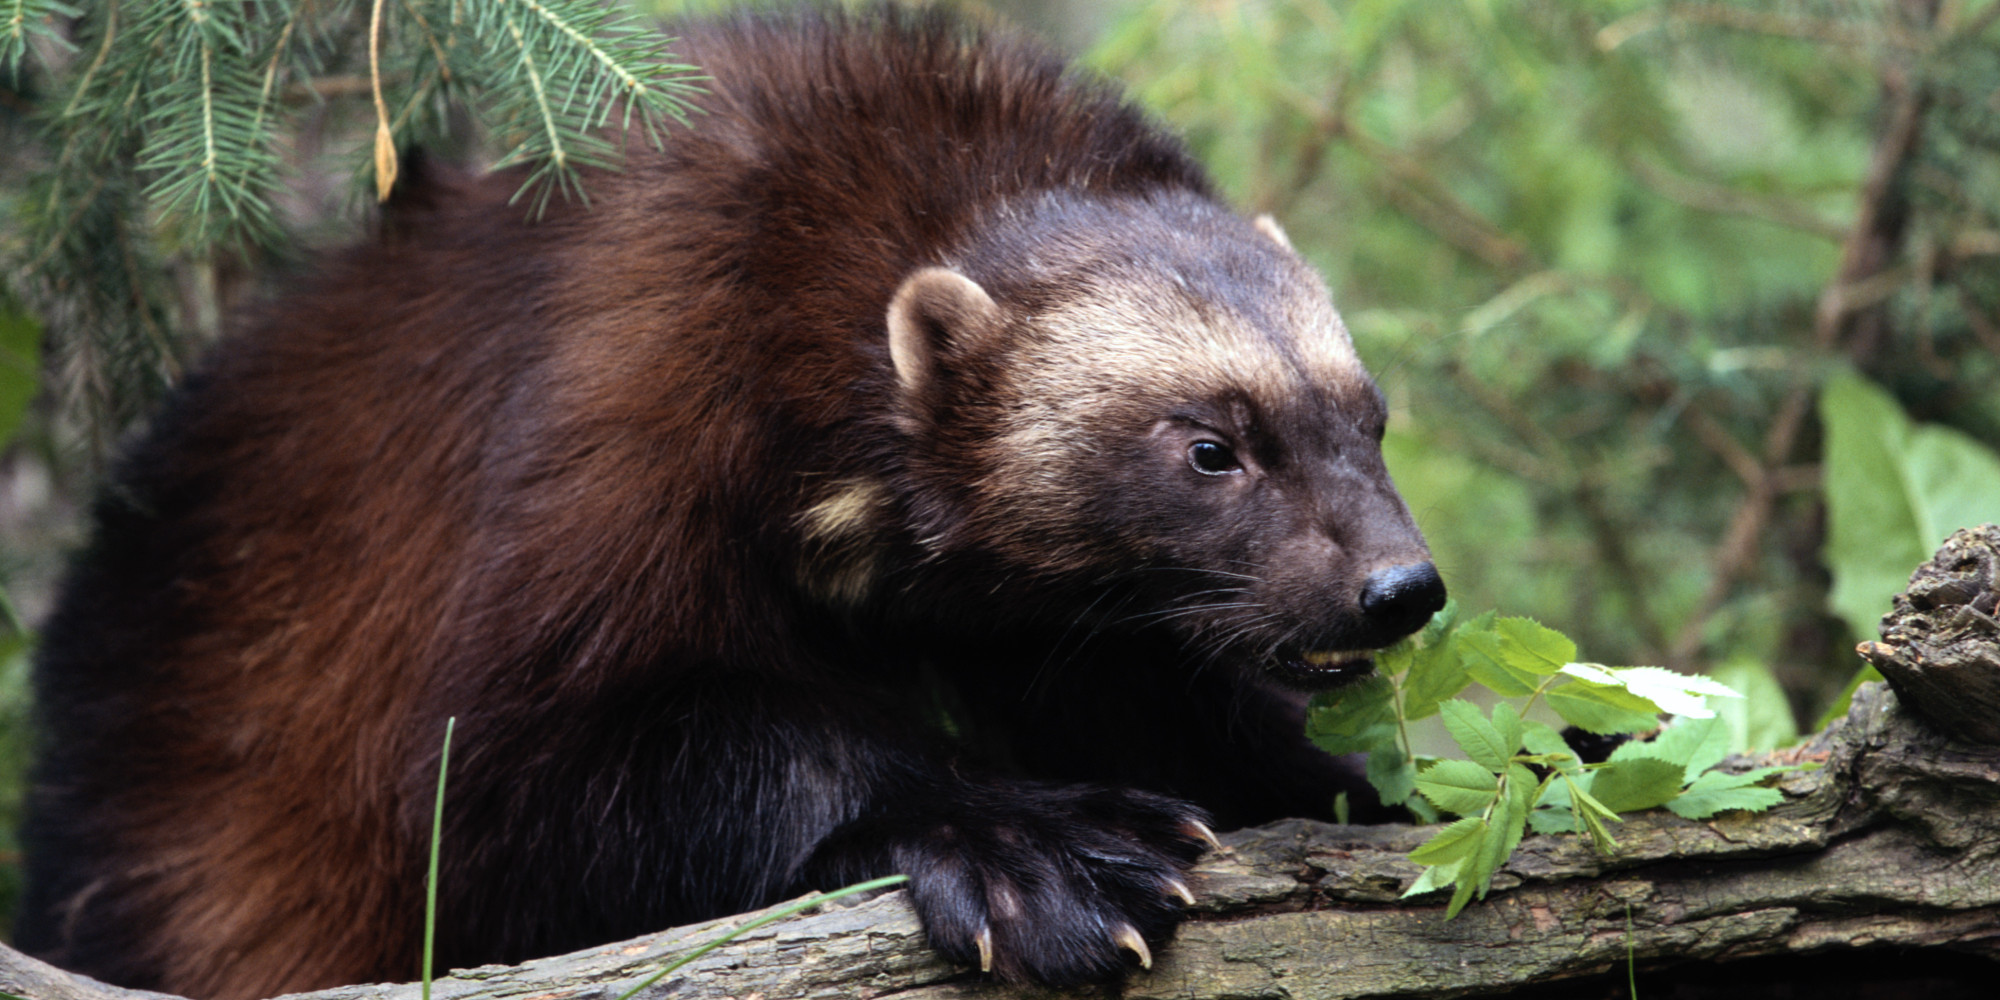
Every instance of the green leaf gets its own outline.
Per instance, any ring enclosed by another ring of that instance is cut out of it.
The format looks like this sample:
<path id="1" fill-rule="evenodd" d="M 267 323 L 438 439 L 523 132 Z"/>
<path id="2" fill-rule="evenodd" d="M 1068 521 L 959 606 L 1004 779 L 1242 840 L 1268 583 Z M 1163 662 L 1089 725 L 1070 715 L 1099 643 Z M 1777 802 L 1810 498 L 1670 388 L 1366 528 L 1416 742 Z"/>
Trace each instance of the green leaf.
<path id="1" fill-rule="evenodd" d="M 1461 886 L 1471 882 L 1471 889 L 1483 899 L 1500 865 L 1505 861 L 1510 832 L 1525 826 L 1525 818 L 1512 815 L 1507 799 L 1503 798 L 1495 804 L 1491 818 L 1474 854 L 1463 862 L 1460 877 Z"/>
<path id="2" fill-rule="evenodd" d="M 1507 753 L 1510 758 L 1521 749 L 1525 733 L 1524 722 L 1513 705 L 1503 701 L 1495 704 L 1491 714 L 1491 721 L 1500 738 L 1500 745 L 1508 748 Z"/>
<path id="3" fill-rule="evenodd" d="M 1590 732 L 1604 734 L 1644 732 L 1659 727 L 1660 721 L 1652 704 L 1622 688 L 1577 681 L 1550 690 L 1544 694 L 1544 701 L 1567 722 Z"/>
<path id="4" fill-rule="evenodd" d="M 1538 721 L 1528 720 L 1523 723 L 1522 745 L 1531 754 L 1544 758 L 1543 762 L 1561 772 L 1575 773 L 1581 769 L 1581 763 L 1575 752 L 1553 727 Z"/>
<path id="5" fill-rule="evenodd" d="M 1567 808 L 1538 808 L 1530 813 L 1528 818 L 1530 829 L 1539 834 L 1550 835 L 1580 832 L 1576 815 Z"/>
<path id="6" fill-rule="evenodd" d="M 1440 713 L 1447 731 L 1472 760 L 1494 774 L 1502 773 L 1519 744 L 1507 742 L 1497 728 L 1485 718 L 1477 706 L 1460 699 L 1452 699 L 1440 705 Z"/>
<path id="7" fill-rule="evenodd" d="M 1577 650 L 1573 642 L 1563 634 L 1522 616 L 1496 619 L 1493 632 L 1499 636 L 1501 652 L 1514 668 L 1539 676 L 1547 676 L 1560 670 L 1562 666 L 1576 659 Z"/>
<path id="8" fill-rule="evenodd" d="M 1684 767 L 1678 763 L 1649 757 L 1635 757 L 1610 763 L 1594 772 L 1590 793 L 1603 808 L 1619 813 L 1653 808 L 1664 804 L 1680 793 L 1686 782 Z"/>
<path id="9" fill-rule="evenodd" d="M 1491 612 L 1462 625 L 1454 621 L 1455 607 L 1448 602 L 1446 609 L 1437 614 L 1419 637 L 1403 682 L 1403 706 L 1406 719 L 1414 721 L 1436 713 L 1441 702 L 1460 693 L 1471 682 L 1459 650 L 1461 629 L 1481 630 L 1490 626 Z"/>
<path id="10" fill-rule="evenodd" d="M 1687 819 L 1703 819 L 1728 810 L 1762 811 L 1784 800 L 1782 793 L 1774 788 L 1759 787 L 1757 783 L 1777 773 L 1796 768 L 1766 766 L 1739 775 L 1713 771 L 1702 774 L 1688 788 L 1685 793 L 1666 804 L 1669 810 Z"/>
<path id="11" fill-rule="evenodd" d="M 1706 706 L 1705 697 L 1742 698 L 1741 694 L 1709 677 L 1681 673 L 1661 667 L 1643 666 L 1610 668 L 1608 672 L 1619 680 L 1629 692 L 1658 706 L 1661 711 L 1679 716 L 1707 718 L 1715 714 Z"/>
<path id="12" fill-rule="evenodd" d="M 1508 766 L 1505 794 L 1494 810 L 1490 822 L 1490 833 L 1483 846 L 1491 858 L 1482 858 L 1481 868 L 1486 872 L 1477 893 L 1483 899 L 1490 888 L 1493 875 L 1513 854 L 1524 834 L 1540 784 L 1531 771 L 1522 764 L 1513 763 Z"/>
<path id="13" fill-rule="evenodd" d="M 1412 885 L 1402 893 L 1401 898 L 1408 898 L 1448 887 L 1455 881 L 1461 865 L 1455 861 L 1447 864 L 1440 864 L 1426 867 Z"/>
<path id="14" fill-rule="evenodd" d="M 1853 696 L 1860 686 L 1865 683 L 1886 681 L 1884 677 L 1873 664 L 1864 664 L 1849 681 L 1841 693 L 1828 708 L 1815 725 L 1815 730 L 1822 730 L 1838 719 L 1845 717 L 1850 709 Z"/>
<path id="15" fill-rule="evenodd" d="M 1906 586 L 1912 569 L 1925 561 L 1954 529 L 2000 521 L 2000 457 L 1968 436 L 1943 427 L 1913 424 L 1889 394 L 1856 375 L 1831 378 L 1820 395 L 1819 412 L 1825 429 L 1824 472 L 1828 527 L 1823 557 L 1834 578 L 1828 602 L 1859 638 L 1877 638 L 1879 620 L 1890 608 L 1891 597 Z"/>
<path id="16" fill-rule="evenodd" d="M 1393 681 L 1377 672 L 1358 682 L 1314 695 L 1308 705 L 1306 727 L 1307 737 L 1330 754 L 1340 755 L 1373 751 L 1394 739 L 1396 731 Z"/>
<path id="17" fill-rule="evenodd" d="M 1682 766 L 1684 770 L 1683 783 L 1691 782 L 1725 758 L 1730 751 L 1730 728 L 1718 718 L 1705 719 L 1681 718 L 1650 741 L 1628 743 L 1613 751 L 1614 760 L 1629 747 L 1643 747 L 1642 753 Z"/>
<path id="18" fill-rule="evenodd" d="M 1542 677 L 1556 673 L 1577 654 L 1574 644 L 1560 633 L 1524 617 L 1496 618 L 1489 629 L 1461 635 L 1462 661 L 1472 678 L 1505 696 L 1520 696 L 1532 693 Z"/>
<path id="19" fill-rule="evenodd" d="M 1617 842 L 1604 825 L 1605 821 L 1617 822 L 1621 821 L 1615 812 L 1607 808 L 1582 787 L 1582 778 L 1570 778 L 1566 776 L 1563 781 L 1568 793 L 1574 814 L 1583 824 L 1593 841 L 1594 848 L 1600 853 L 1609 854 L 1617 849 Z"/>
<path id="20" fill-rule="evenodd" d="M 1713 669 L 1712 674 L 1717 680 L 1745 694 L 1743 699 L 1719 701 L 1714 707 L 1729 732 L 1729 749 L 1733 752 L 1775 749 L 1795 744 L 1801 735 L 1789 700 L 1770 670 L 1761 660 L 1744 656 L 1735 656 Z"/>
<path id="21" fill-rule="evenodd" d="M 1428 865 L 1442 865 L 1460 861 L 1473 855 L 1483 840 L 1488 828 L 1485 820 L 1477 817 L 1467 817 L 1445 827 L 1408 856 L 1412 862 Z"/>
<path id="22" fill-rule="evenodd" d="M 1416 781 L 1417 790 L 1441 810 L 1465 816 L 1482 812 L 1494 803 L 1499 791 L 1496 776 L 1481 765 L 1462 760 L 1440 760 L 1418 773 Z"/>
<path id="23" fill-rule="evenodd" d="M 1416 791 L 1416 770 L 1413 763 L 1404 753 L 1399 743 L 1392 740 L 1369 753 L 1365 769 L 1365 775 L 1385 805 L 1398 805 L 1407 802 Z"/>
<path id="24" fill-rule="evenodd" d="M 1452 897 L 1447 906 L 1446 915 L 1447 920 L 1455 918 L 1470 900 L 1479 880 L 1474 873 L 1466 871 L 1464 867 L 1471 859 L 1466 862 L 1461 862 L 1459 872 L 1456 879 L 1456 888 Z"/>

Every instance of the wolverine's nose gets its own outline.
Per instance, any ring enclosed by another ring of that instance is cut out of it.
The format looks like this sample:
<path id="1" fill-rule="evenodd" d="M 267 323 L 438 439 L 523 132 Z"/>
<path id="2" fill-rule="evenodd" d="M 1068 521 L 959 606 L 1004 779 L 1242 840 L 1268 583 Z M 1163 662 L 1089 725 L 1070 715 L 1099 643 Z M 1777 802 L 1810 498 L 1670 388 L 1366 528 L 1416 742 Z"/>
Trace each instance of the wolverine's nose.
<path id="1" fill-rule="evenodd" d="M 1421 627 L 1446 601 L 1445 585 L 1432 562 L 1391 566 L 1377 571 L 1365 579 L 1359 598 L 1360 606 L 1373 625 L 1397 636 L 1407 635 Z"/>

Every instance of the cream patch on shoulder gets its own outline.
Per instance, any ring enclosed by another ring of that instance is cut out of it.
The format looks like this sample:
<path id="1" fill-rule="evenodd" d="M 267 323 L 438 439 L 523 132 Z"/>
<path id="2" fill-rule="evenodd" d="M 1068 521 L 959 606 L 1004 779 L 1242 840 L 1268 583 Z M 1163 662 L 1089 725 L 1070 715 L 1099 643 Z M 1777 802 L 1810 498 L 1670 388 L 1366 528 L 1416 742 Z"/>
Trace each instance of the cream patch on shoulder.
<path id="1" fill-rule="evenodd" d="M 870 532 L 874 515 L 887 500 L 887 490 L 882 484 L 870 479 L 856 478 L 840 480 L 819 500 L 799 515 L 799 523 L 808 541 L 824 544 L 838 543 Z"/>
<path id="2" fill-rule="evenodd" d="M 880 569 L 879 517 L 888 500 L 888 490 L 878 481 L 862 478 L 837 480 L 817 501 L 800 513 L 797 520 L 807 545 L 796 572 L 799 584 L 816 597 L 836 606 L 854 606 L 866 601 L 873 592 Z"/>

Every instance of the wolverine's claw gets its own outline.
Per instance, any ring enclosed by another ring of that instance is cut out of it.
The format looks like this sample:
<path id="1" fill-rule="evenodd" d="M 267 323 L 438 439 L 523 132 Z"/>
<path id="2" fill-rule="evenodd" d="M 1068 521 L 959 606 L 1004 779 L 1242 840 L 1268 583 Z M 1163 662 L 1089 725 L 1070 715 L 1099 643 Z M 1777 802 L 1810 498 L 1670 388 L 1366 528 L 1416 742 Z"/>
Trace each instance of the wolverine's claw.
<path id="1" fill-rule="evenodd" d="M 1199 820 L 1186 820 L 1185 827 L 1191 833 L 1208 844 L 1214 850 L 1221 851 L 1224 847 L 1211 828 Z"/>
<path id="2" fill-rule="evenodd" d="M 1184 904 L 1191 906 L 1196 905 L 1196 899 L 1185 882 L 1170 877 L 1167 881 L 1167 887 L 1170 894 L 1175 896 L 1182 900 Z"/>
<path id="3" fill-rule="evenodd" d="M 990 927 L 982 927 L 976 941 L 980 956 L 980 968 L 982 972 L 991 972 L 993 955 L 992 933 Z"/>
<path id="4" fill-rule="evenodd" d="M 1122 947 L 1134 952 L 1138 957 L 1142 968 L 1151 969 L 1152 957 L 1148 946 L 1133 926 L 1129 924 L 1119 924 L 1113 934 L 1114 940 Z"/>

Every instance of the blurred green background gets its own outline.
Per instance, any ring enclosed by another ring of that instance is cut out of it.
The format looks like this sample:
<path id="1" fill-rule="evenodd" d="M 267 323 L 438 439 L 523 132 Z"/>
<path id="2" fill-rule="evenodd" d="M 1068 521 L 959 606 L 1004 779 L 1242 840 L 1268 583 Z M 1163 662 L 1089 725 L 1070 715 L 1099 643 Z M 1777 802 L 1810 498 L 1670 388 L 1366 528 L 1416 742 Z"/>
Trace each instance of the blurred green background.
<path id="1" fill-rule="evenodd" d="M 1954 528 L 2000 515 L 2000 2 L 1993 0 L 1683 3 L 1630 0 L 1279 0 L 1233 3 L 1108 0 L 970 5 L 973 15 L 1026 26 L 1128 86 L 1136 99 L 1189 140 L 1240 209 L 1274 214 L 1323 273 L 1394 408 L 1388 458 L 1462 607 L 1536 617 L 1571 635 L 1594 661 L 1717 671 L 1813 720 L 1859 665 L 1853 652 L 1906 574 Z M 31 179 L 61 160 L 32 119 L 57 105 L 85 61 L 45 40 L 20 74 L 0 80 L 0 249 L 9 279 L 0 312 L 0 585 L 30 623 L 44 609 L 64 552 L 79 542 L 77 512 L 110 444 L 240 304 L 307 248 L 337 244 L 360 231 L 370 122 L 366 91 L 334 85 L 355 73 L 354 50 L 330 50 L 290 102 L 303 109 L 284 138 L 288 181 L 277 206 L 288 242 L 239 252 L 187 246 L 165 227 L 122 261 L 153 354 L 121 353 L 66 304 L 90 274 L 44 274 L 16 223 L 37 211 Z M 17 888 L 13 840 L 26 744 L 25 635 L 13 630 L 0 650 L 0 914 Z M 441 148 L 468 150 L 463 116 L 444 115 Z"/>

